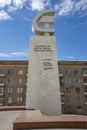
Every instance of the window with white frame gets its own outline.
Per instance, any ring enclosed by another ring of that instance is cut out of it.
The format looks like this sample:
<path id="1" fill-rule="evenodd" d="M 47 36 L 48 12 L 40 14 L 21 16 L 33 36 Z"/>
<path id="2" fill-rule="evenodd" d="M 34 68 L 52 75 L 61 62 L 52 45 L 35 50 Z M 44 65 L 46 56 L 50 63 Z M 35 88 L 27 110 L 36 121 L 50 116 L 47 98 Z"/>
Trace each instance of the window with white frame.
<path id="1" fill-rule="evenodd" d="M 2 79 L 0 79 L 0 83 L 4 83 L 4 80 Z"/>
<path id="2" fill-rule="evenodd" d="M 80 106 L 78 106 L 77 109 L 78 112 L 82 112 L 82 107 Z"/>
<path id="3" fill-rule="evenodd" d="M 76 87 L 76 89 L 75 87 L 76 93 L 80 93 L 80 87 Z"/>
<path id="4" fill-rule="evenodd" d="M 13 88 L 8 88 L 8 94 L 12 94 L 13 90 Z"/>
<path id="5" fill-rule="evenodd" d="M 23 83 L 22 82 L 22 79 L 20 77 L 19 79 L 19 84 Z"/>
<path id="6" fill-rule="evenodd" d="M 21 104 L 23 100 L 23 98 L 21 97 L 17 97 L 17 103 Z"/>
<path id="7" fill-rule="evenodd" d="M 75 82 L 76 84 L 80 84 L 80 79 L 79 78 L 75 78 Z"/>
<path id="8" fill-rule="evenodd" d="M 78 70 L 74 70 L 74 75 L 77 75 L 79 73 Z"/>
<path id="9" fill-rule="evenodd" d="M 18 75 L 23 75 L 23 70 L 21 69 L 22 70 L 18 70 Z"/>
<path id="10" fill-rule="evenodd" d="M 76 101 L 79 102 L 81 101 L 81 97 L 76 97 Z"/>
<path id="11" fill-rule="evenodd" d="M 13 70 L 8 70 L 8 74 L 13 75 Z"/>
<path id="12" fill-rule="evenodd" d="M 72 88 L 70 87 L 68 88 L 66 88 L 66 92 L 69 93 L 71 93 Z"/>
<path id="13" fill-rule="evenodd" d="M 23 90 L 23 88 L 18 88 L 18 93 L 21 94 L 22 94 Z"/>
<path id="14" fill-rule="evenodd" d="M 13 101 L 13 100 L 10 96 L 8 99 L 8 103 L 12 103 Z"/>
<path id="15" fill-rule="evenodd" d="M 87 83 L 87 78 L 85 78 L 83 79 L 84 83 Z"/>
<path id="16" fill-rule="evenodd" d="M 13 84 L 13 78 L 9 78 L 8 81 L 9 84 Z"/>
<path id="17" fill-rule="evenodd" d="M 66 70 L 65 72 L 68 76 L 69 75 L 71 74 L 70 70 Z"/>
<path id="18" fill-rule="evenodd" d="M 5 74 L 5 71 L 4 70 L 0 70 L 0 74 Z"/>
<path id="19" fill-rule="evenodd" d="M 66 78 L 66 83 L 69 84 L 71 83 L 71 79 L 70 78 Z"/>
<path id="20" fill-rule="evenodd" d="M 4 91 L 4 89 L 2 88 L 0 88 L 0 93 L 3 93 Z"/>
<path id="21" fill-rule="evenodd" d="M 83 72 L 83 74 L 87 74 L 87 69 L 84 69 Z"/>
<path id="22" fill-rule="evenodd" d="M 73 101 L 72 100 L 72 97 L 66 97 L 66 101 L 69 102 Z"/>

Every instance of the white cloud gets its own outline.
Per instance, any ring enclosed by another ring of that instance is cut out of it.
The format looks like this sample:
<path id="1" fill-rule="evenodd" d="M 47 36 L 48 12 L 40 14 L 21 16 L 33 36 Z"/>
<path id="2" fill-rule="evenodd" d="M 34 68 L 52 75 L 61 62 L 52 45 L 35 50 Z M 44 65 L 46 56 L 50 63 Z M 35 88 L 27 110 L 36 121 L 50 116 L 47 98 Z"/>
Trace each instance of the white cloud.
<path id="1" fill-rule="evenodd" d="M 0 53 L 0 58 L 18 58 L 27 57 L 28 55 L 28 51 L 21 51 L 23 52 L 18 52 L 6 53 Z"/>
<path id="2" fill-rule="evenodd" d="M 29 1 L 27 0 L 0 0 L 0 8 L 8 7 L 7 8 L 7 10 L 11 12 L 12 11 L 14 11 L 18 9 L 21 9 L 26 1 Z"/>
<path id="3" fill-rule="evenodd" d="M 11 4 L 11 0 L 0 0 L 0 8 L 2 8 L 6 6 Z"/>
<path id="4" fill-rule="evenodd" d="M 76 4 L 75 2 L 74 11 L 75 12 L 79 11 L 83 11 L 87 10 L 87 0 L 79 0 Z"/>
<path id="5" fill-rule="evenodd" d="M 46 1 L 48 0 L 30 0 L 29 4 L 32 10 L 34 11 L 35 10 L 40 11 L 45 9 L 45 7 L 50 6 L 50 0 Z"/>
<path id="6" fill-rule="evenodd" d="M 33 11 L 37 10 L 38 11 L 44 10 L 46 6 L 47 7 L 51 6 L 50 0 L 0 0 L 0 8 L 5 8 L 6 6 L 7 10 L 7 11 L 11 12 L 17 10 L 17 9 L 21 9 L 25 6 L 32 10 Z"/>
<path id="7" fill-rule="evenodd" d="M 8 13 L 3 10 L 1 10 L 0 13 L 0 20 L 12 20 L 12 17 L 8 15 Z"/>
<path id="8" fill-rule="evenodd" d="M 87 61 L 87 57 L 81 56 L 77 57 L 73 56 L 66 56 L 68 57 L 63 57 L 59 58 L 59 60 L 70 61 Z"/>
<path id="9" fill-rule="evenodd" d="M 57 3 L 54 8 L 56 9 L 54 10 L 58 10 L 58 15 L 61 15 L 59 16 L 63 15 L 67 15 L 71 13 L 73 9 L 74 3 L 72 0 L 64 0 L 63 2 L 58 5 Z"/>
<path id="10" fill-rule="evenodd" d="M 54 7 L 57 12 L 58 15 L 61 16 L 69 15 L 70 14 L 71 15 L 72 13 L 72 15 L 76 13 L 80 14 L 78 15 L 83 15 L 84 17 L 84 14 L 87 15 L 87 0 L 77 0 L 79 1 L 71 0 L 63 0 L 59 5 L 57 2 L 57 5 L 56 3 Z"/>
<path id="11" fill-rule="evenodd" d="M 73 56 L 69 56 L 66 58 L 73 59 L 75 58 Z"/>
<path id="12" fill-rule="evenodd" d="M 0 9 L 4 11 L 5 13 L 6 16 L 7 14 L 7 19 L 11 19 L 10 15 L 9 17 L 9 12 L 12 12 L 20 9 L 20 11 L 23 7 L 29 10 L 34 11 L 39 11 L 47 9 L 52 9 L 53 7 L 56 11 L 58 16 L 60 16 L 73 15 L 77 13 L 78 15 L 79 13 L 79 17 L 83 17 L 83 16 L 87 15 L 87 0 L 61 0 L 57 2 L 55 3 L 57 4 L 51 4 L 54 2 L 51 0 L 0 0 Z M 2 18 L 0 18 L 0 19 L 5 20 L 2 15 L 1 13 Z"/>
<path id="13" fill-rule="evenodd" d="M 5 53 L 0 53 L 0 57 L 9 57 L 9 55 Z"/>
<path id="14" fill-rule="evenodd" d="M 8 7 L 8 11 L 10 12 L 20 9 L 22 9 L 24 5 L 27 0 L 12 0 L 14 1 L 11 0 L 11 2 Z"/>
<path id="15" fill-rule="evenodd" d="M 14 52 L 9 54 L 12 56 L 25 56 L 29 53 L 25 52 Z"/>

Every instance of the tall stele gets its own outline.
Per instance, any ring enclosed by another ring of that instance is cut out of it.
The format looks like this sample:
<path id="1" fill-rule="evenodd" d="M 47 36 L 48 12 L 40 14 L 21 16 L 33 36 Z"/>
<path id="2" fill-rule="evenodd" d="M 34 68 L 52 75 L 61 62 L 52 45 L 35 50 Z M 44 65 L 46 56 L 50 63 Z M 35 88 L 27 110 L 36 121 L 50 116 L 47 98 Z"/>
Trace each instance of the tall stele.
<path id="1" fill-rule="evenodd" d="M 26 108 L 28 109 L 41 110 L 42 113 L 49 115 L 61 115 L 61 105 L 60 92 L 59 77 L 58 66 L 58 62 L 56 48 L 56 39 L 54 35 L 53 22 L 54 24 L 54 15 L 55 11 L 53 10 L 46 10 L 48 11 L 43 11 L 36 16 L 33 21 L 32 27 L 33 31 L 34 32 L 38 35 L 34 36 L 31 36 L 30 39 L 30 55 L 28 65 L 28 70 L 27 87 L 26 104 Z"/>

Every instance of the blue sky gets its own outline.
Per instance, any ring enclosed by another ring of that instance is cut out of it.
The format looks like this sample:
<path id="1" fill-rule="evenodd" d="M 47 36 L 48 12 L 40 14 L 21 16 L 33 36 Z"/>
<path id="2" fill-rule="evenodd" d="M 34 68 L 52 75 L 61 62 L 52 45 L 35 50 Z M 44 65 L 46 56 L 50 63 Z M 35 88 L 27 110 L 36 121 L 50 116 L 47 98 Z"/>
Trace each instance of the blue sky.
<path id="1" fill-rule="evenodd" d="M 32 21 L 36 14 L 43 10 L 50 9 L 55 9 L 55 21 L 54 25 L 56 38 L 57 44 L 57 51 L 58 59 L 61 60 L 86 60 L 87 62 L 87 0 L 0 0 L 0 60 L 27 60 L 29 55 L 29 39 L 31 35 L 35 35 L 32 31 Z"/>

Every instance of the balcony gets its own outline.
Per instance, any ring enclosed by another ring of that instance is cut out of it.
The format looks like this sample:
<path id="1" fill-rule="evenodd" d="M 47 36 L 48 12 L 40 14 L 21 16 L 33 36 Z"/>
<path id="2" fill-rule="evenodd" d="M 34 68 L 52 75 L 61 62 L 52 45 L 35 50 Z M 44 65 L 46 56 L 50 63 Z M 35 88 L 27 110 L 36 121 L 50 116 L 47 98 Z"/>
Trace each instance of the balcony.
<path id="1" fill-rule="evenodd" d="M 64 105 L 65 104 L 64 101 L 61 101 L 61 104 Z"/>
<path id="2" fill-rule="evenodd" d="M 5 94 L 2 92 L 0 92 L 0 96 L 3 96 Z"/>
<path id="3" fill-rule="evenodd" d="M 0 86 L 5 86 L 5 83 L 0 83 Z"/>
<path id="4" fill-rule="evenodd" d="M 85 90 L 84 95 L 87 95 L 87 92 Z"/>
<path id="5" fill-rule="evenodd" d="M 85 101 L 84 104 L 87 105 L 87 101 Z"/>
<path id="6" fill-rule="evenodd" d="M 0 74 L 0 77 L 5 77 L 5 76 L 4 72 L 3 74 Z"/>
<path id="7" fill-rule="evenodd" d="M 62 94 L 60 95 L 64 95 L 64 92 L 63 91 L 59 92 Z"/>
<path id="8" fill-rule="evenodd" d="M 83 85 L 86 86 L 87 86 L 87 82 L 84 82 Z"/>
<path id="9" fill-rule="evenodd" d="M 3 103 L 0 103 L 0 106 L 3 106 Z"/>
<path id="10" fill-rule="evenodd" d="M 87 75 L 87 73 L 83 73 L 83 76 L 86 77 Z"/>
<path id="11" fill-rule="evenodd" d="M 59 77 L 63 77 L 63 74 L 61 73 L 59 73 Z"/>

